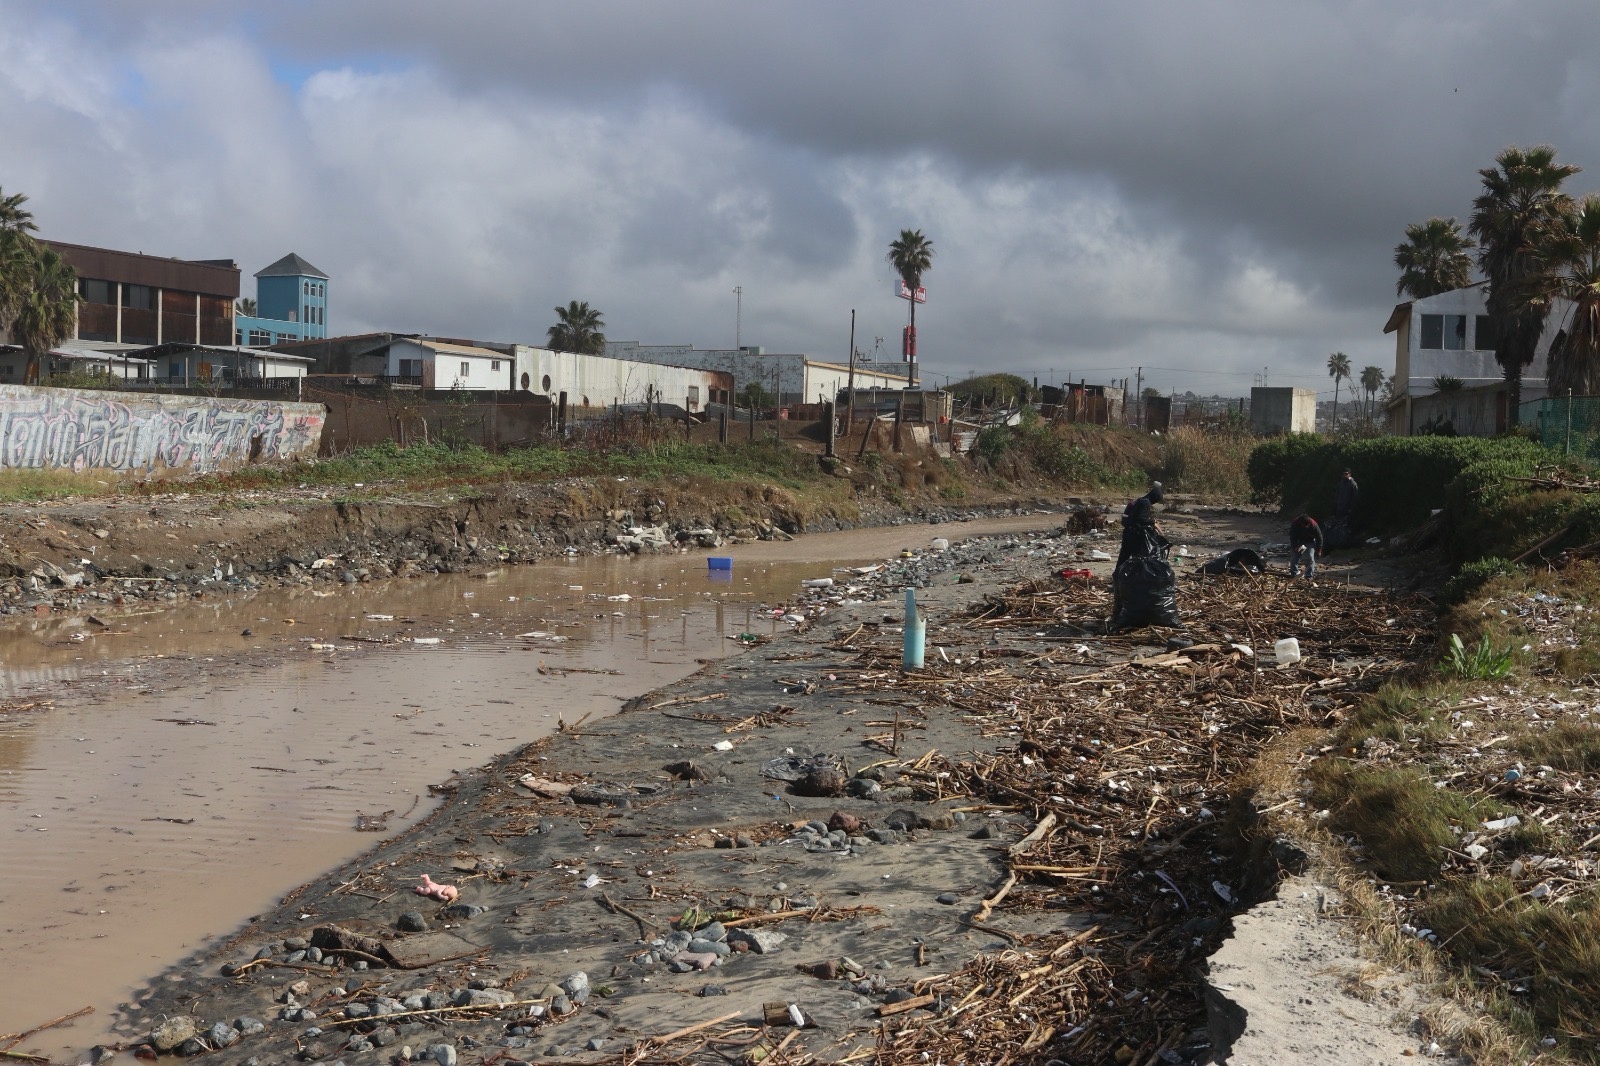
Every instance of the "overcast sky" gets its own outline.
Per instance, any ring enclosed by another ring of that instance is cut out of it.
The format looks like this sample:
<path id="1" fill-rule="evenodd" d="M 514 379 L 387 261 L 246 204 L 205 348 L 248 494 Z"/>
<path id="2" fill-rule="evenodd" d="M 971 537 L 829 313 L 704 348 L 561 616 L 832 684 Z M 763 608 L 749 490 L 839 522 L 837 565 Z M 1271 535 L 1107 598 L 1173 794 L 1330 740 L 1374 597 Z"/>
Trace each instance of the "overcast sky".
<path id="1" fill-rule="evenodd" d="M 843 360 L 855 308 L 858 347 L 897 356 L 905 311 L 884 253 L 901 228 L 922 229 L 936 250 L 918 317 L 922 360 L 936 376 L 1005 369 L 1047 380 L 1144 375 L 1155 387 L 1242 394 L 1265 367 L 1272 383 L 1331 388 L 1324 366 L 1331 351 L 1393 371 L 1393 342 L 1380 331 L 1395 300 L 1392 254 L 1406 224 L 1436 215 L 1466 219 L 1481 169 L 1506 145 L 1548 143 L 1584 169 L 1570 191 L 1600 190 L 1600 21 L 1591 2 L 1064 2 L 921 3 L 476 0 L 142 0 L 138 2 L 0 1 L 0 189 L 26 193 L 46 237 L 184 258 L 234 258 L 248 276 L 291 250 L 330 274 L 330 331 L 392 330 L 538 343 L 564 303 L 584 299 L 604 313 L 609 338 L 725 348 L 735 342 L 736 286 L 743 289 L 741 342 Z"/>

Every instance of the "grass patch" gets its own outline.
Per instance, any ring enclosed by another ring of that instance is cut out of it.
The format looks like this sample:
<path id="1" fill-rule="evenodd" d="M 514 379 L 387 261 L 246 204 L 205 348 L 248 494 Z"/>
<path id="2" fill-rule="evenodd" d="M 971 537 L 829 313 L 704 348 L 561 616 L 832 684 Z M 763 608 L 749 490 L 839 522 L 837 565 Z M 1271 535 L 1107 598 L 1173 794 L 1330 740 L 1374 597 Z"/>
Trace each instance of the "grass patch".
<path id="1" fill-rule="evenodd" d="M 1336 831 L 1356 836 L 1365 846 L 1368 862 L 1384 879 L 1397 882 L 1427 882 L 1437 879 L 1446 849 L 1455 847 L 1458 832 L 1502 813 L 1498 804 L 1438 787 L 1415 769 L 1359 766 L 1341 760 L 1323 759 L 1310 767 L 1313 803 L 1330 811 L 1329 826 Z"/>
<path id="2" fill-rule="evenodd" d="M 1252 494 L 1247 465 L 1258 440 L 1250 433 L 1224 427 L 1186 426 L 1172 430 L 1160 443 L 1160 462 L 1153 473 L 1155 478 L 1162 481 L 1167 490 L 1204 496 L 1216 500 L 1246 500 Z"/>

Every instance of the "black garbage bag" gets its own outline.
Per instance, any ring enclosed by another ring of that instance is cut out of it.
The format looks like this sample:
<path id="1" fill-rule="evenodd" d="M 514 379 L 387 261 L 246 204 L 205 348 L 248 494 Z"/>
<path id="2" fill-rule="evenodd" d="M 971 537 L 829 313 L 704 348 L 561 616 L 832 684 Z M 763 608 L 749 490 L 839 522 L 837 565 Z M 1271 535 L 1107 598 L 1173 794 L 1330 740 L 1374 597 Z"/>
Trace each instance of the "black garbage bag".
<path id="1" fill-rule="evenodd" d="M 1114 631 L 1155 625 L 1174 626 L 1179 624 L 1176 596 L 1175 572 L 1169 563 L 1159 558 L 1136 558 L 1127 560 L 1117 567 L 1113 575 L 1114 607 L 1111 627 Z"/>
<path id="2" fill-rule="evenodd" d="M 1227 555 L 1213 559 L 1202 565 L 1201 572 L 1208 575 L 1241 574 L 1249 573 L 1260 574 L 1264 566 L 1264 561 L 1257 551 L 1247 548 L 1240 548 L 1227 553 Z"/>

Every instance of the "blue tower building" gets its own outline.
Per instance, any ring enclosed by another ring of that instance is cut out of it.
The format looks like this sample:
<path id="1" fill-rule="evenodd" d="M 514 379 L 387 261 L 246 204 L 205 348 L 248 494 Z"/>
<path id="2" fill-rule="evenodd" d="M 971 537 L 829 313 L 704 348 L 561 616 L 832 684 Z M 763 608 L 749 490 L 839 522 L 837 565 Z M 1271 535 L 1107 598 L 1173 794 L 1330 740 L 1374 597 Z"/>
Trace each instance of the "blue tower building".
<path id="1" fill-rule="evenodd" d="M 301 340 L 323 339 L 328 336 L 326 319 L 328 276 L 297 254 L 291 253 L 253 275 L 257 280 L 257 315 L 235 317 L 236 344 L 265 345 Z"/>

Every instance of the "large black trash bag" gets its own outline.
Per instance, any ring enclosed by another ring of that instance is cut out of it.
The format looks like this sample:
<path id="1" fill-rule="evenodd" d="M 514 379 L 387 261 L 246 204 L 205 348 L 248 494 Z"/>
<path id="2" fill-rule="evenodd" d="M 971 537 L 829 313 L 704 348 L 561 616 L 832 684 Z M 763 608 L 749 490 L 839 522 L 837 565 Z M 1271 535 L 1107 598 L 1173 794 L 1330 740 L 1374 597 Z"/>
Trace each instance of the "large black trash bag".
<path id="1" fill-rule="evenodd" d="M 1172 566 L 1162 558 L 1130 558 L 1117 567 L 1112 578 L 1116 604 L 1111 624 L 1112 630 L 1123 630 L 1155 625 L 1174 626 L 1179 624 L 1176 596 L 1176 578 Z"/>

